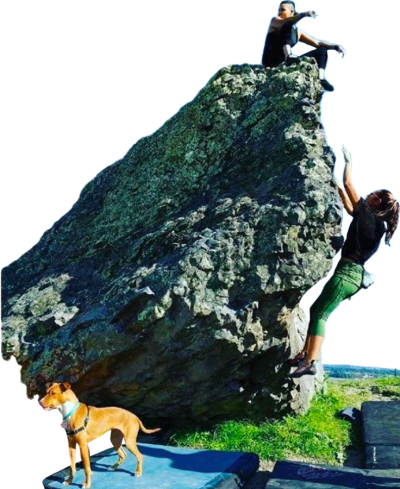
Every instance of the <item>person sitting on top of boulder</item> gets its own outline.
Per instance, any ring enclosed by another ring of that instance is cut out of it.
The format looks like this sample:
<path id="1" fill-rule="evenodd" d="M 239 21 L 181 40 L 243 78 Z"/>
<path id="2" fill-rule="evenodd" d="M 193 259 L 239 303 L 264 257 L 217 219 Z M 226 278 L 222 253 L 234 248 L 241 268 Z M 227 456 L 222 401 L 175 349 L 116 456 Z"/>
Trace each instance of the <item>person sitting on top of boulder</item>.
<path id="1" fill-rule="evenodd" d="M 267 67 L 275 67 L 285 61 L 287 65 L 293 64 L 298 57 L 293 55 L 291 48 L 299 41 L 317 48 L 299 57 L 311 57 L 317 60 L 319 71 L 319 78 L 324 89 L 328 91 L 333 91 L 334 87 L 325 79 L 325 71 L 328 55 L 326 50 L 335 50 L 344 56 L 345 52 L 344 48 L 339 45 L 315 39 L 310 36 L 302 30 L 297 28 L 296 24 L 304 17 L 309 17 L 316 18 L 317 14 L 313 11 L 308 11 L 300 14 L 296 12 L 294 2 L 290 0 L 285 0 L 280 3 L 278 15 L 272 18 L 268 31 L 265 43 L 262 59 L 262 64 Z"/>

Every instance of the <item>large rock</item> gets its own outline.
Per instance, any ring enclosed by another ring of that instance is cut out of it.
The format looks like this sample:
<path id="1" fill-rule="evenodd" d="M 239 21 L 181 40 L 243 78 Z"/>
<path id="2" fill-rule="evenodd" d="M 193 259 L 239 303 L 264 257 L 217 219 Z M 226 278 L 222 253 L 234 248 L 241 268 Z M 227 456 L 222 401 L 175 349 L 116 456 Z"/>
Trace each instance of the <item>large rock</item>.
<path id="1" fill-rule="evenodd" d="M 117 404 L 149 417 L 202 420 L 231 416 L 262 417 L 306 409 L 315 387 L 315 378 L 288 381 L 286 359 L 299 349 L 307 327 L 298 303 L 303 294 L 329 271 L 334 252 L 329 239 L 340 231 L 341 207 L 332 177 L 334 156 L 326 141 L 320 121 L 321 90 L 314 61 L 305 61 L 289 68 L 266 69 L 260 66 L 230 66 L 219 71 L 197 97 L 154 134 L 139 141 L 122 160 L 105 169 L 84 188 L 75 207 L 46 232 L 38 244 L 3 271 L 3 357 L 14 355 L 22 368 L 22 377 L 30 397 L 42 390 L 47 381 L 69 380 L 82 400 L 97 405 Z"/>

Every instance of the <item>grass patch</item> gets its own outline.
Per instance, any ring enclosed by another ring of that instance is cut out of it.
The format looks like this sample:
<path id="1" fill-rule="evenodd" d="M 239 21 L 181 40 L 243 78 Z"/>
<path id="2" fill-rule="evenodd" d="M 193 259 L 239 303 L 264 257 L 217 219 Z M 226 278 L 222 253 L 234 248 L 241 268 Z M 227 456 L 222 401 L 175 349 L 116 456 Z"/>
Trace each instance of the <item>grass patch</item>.
<path id="1" fill-rule="evenodd" d="M 170 443 L 178 446 L 230 451 L 243 451 L 257 453 L 262 460 L 276 461 L 280 459 L 289 459 L 340 465 L 345 461 L 348 447 L 361 448 L 362 444 L 361 428 L 337 418 L 338 411 L 350 406 L 360 408 L 362 402 L 370 400 L 400 400 L 400 377 L 338 381 L 328 380 L 328 390 L 326 394 L 321 393 L 315 396 L 307 414 L 296 416 L 287 416 L 277 422 L 268 420 L 257 423 L 246 421 L 227 421 L 216 425 L 210 430 L 182 430 L 173 436 Z"/>

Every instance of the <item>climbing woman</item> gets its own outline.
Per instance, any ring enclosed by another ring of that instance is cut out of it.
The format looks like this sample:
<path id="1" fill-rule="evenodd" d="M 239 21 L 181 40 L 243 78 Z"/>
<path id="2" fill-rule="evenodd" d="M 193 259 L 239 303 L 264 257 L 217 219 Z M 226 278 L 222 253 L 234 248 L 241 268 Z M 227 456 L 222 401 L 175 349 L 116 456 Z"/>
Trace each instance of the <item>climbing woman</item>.
<path id="1" fill-rule="evenodd" d="M 341 259 L 338 264 L 333 275 L 323 288 L 322 292 L 310 309 L 310 320 L 307 336 L 303 350 L 290 360 L 289 365 L 298 367 L 290 376 L 296 378 L 306 375 L 316 375 L 316 363 L 324 337 L 326 321 L 332 312 L 337 308 L 341 301 L 350 297 L 356 293 L 363 287 L 369 286 L 368 281 L 369 275 L 364 268 L 364 264 L 378 249 L 382 236 L 385 235 L 385 243 L 389 243 L 397 227 L 399 214 L 399 204 L 388 190 L 378 190 L 371 193 L 364 199 L 359 196 L 353 185 L 351 174 L 351 156 L 347 149 L 343 147 L 345 166 L 343 178 L 344 190 L 338 185 L 338 190 L 345 209 L 353 218 L 348 231 L 347 237 L 343 245 Z"/>

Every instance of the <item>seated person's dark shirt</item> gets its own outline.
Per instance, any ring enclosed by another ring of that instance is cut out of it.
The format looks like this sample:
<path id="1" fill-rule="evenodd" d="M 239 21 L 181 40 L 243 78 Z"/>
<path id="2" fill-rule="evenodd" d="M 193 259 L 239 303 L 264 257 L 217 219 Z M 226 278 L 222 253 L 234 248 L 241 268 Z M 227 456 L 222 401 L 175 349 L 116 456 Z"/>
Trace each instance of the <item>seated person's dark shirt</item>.
<path id="1" fill-rule="evenodd" d="M 362 265 L 378 250 L 381 238 L 385 232 L 385 225 L 382 219 L 375 215 L 363 198 L 361 199 L 356 210 L 354 212 L 353 216 L 342 251 L 342 258 L 347 258 L 358 264 Z"/>
<path id="2" fill-rule="evenodd" d="M 293 47 L 297 42 L 297 27 L 290 22 L 286 22 L 281 29 L 268 33 L 266 39 L 262 59 L 262 65 L 269 67 L 276 67 L 285 60 L 283 48 L 284 45 L 289 44 Z"/>

